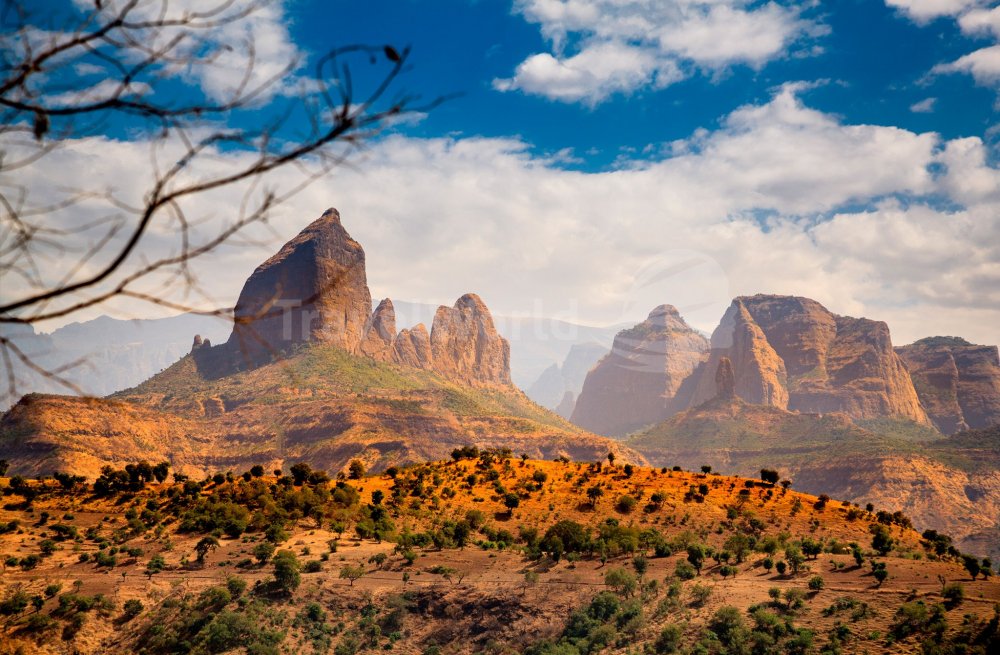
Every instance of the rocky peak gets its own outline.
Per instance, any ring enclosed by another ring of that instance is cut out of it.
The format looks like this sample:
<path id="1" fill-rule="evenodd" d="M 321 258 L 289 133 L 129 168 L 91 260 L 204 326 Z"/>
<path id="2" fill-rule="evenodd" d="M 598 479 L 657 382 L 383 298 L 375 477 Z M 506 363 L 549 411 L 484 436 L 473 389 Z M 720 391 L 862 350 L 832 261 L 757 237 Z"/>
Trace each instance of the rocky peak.
<path id="1" fill-rule="evenodd" d="M 359 348 L 360 353 L 381 361 L 391 361 L 393 357 L 393 342 L 396 336 L 395 312 L 392 302 L 389 298 L 385 298 L 379 304 L 365 325 L 364 332 Z"/>
<path id="2" fill-rule="evenodd" d="M 975 345 L 960 337 L 930 337 L 895 349 L 907 366 L 920 399 L 934 424 L 946 435 L 967 429 L 978 429 L 1000 424 L 1000 357 L 996 346 Z"/>
<path id="3" fill-rule="evenodd" d="M 366 280 L 365 255 L 361 245 L 351 238 L 341 223 L 339 212 L 332 207 L 256 269 L 245 284 L 235 308 L 236 325 L 228 343 L 250 353 L 279 352 L 296 343 L 307 342 L 331 343 L 350 351 L 356 351 L 364 335 L 365 327 L 371 313 L 371 299 Z"/>
<path id="4" fill-rule="evenodd" d="M 900 417 L 923 423 L 929 422 L 904 365 L 893 349 L 887 325 L 882 322 L 835 315 L 814 300 L 788 296 L 757 295 L 735 299 L 712 337 L 712 356 L 699 381 L 692 404 L 699 404 L 715 396 L 714 374 L 722 357 L 730 358 L 734 370 L 736 395 L 750 403 L 770 405 L 795 411 L 821 413 L 842 412 L 853 418 Z"/>
<path id="5" fill-rule="evenodd" d="M 588 374 L 573 411 L 572 418 L 574 423 L 601 434 L 622 435 L 649 424 L 663 420 L 686 406 L 689 396 L 687 387 L 682 387 L 683 383 L 704 359 L 708 344 L 702 336 L 689 327 L 674 306 L 662 305 L 653 309 L 644 321 L 631 328 L 622 331 L 616 336 L 611 352 L 598 362 Z"/>
<path id="6" fill-rule="evenodd" d="M 393 341 L 393 359 L 396 363 L 417 368 L 431 369 L 433 361 L 429 334 L 425 326 L 421 323 L 409 329 L 403 329 Z"/>
<path id="7" fill-rule="evenodd" d="M 481 299 L 476 294 L 467 294 L 458 299 L 453 307 L 440 306 L 435 315 L 430 336 L 433 369 L 441 374 L 475 384 L 510 384 L 510 347 L 508 342 L 496 332 L 491 314 Z"/>

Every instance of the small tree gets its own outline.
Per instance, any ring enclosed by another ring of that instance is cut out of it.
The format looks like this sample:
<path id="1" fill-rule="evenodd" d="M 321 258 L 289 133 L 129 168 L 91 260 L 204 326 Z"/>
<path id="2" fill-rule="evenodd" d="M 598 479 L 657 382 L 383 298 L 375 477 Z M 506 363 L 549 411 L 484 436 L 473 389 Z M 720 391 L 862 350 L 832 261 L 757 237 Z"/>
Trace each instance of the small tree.
<path id="1" fill-rule="evenodd" d="M 281 550 L 276 553 L 273 558 L 275 583 L 282 592 L 289 594 L 293 592 L 299 585 L 301 581 L 301 566 L 297 557 L 293 551 L 287 550 Z"/>
<path id="2" fill-rule="evenodd" d="M 364 576 L 366 572 L 362 565 L 354 566 L 345 564 L 341 569 L 339 575 L 340 579 L 348 579 L 350 586 L 353 586 L 354 581 L 358 580 Z"/>
<path id="3" fill-rule="evenodd" d="M 263 541 L 255 545 L 252 552 L 255 558 L 262 565 L 266 564 L 271 559 L 277 547 L 272 543 L 268 541 Z"/>
<path id="4" fill-rule="evenodd" d="M 366 467 L 362 461 L 355 459 L 349 463 L 349 478 L 356 480 L 361 479 L 366 474 Z"/>
<path id="5" fill-rule="evenodd" d="M 635 576 L 623 568 L 617 567 L 611 567 L 605 574 L 604 579 L 606 585 L 620 595 L 629 597 L 634 594 L 637 584 Z"/>
<path id="6" fill-rule="evenodd" d="M 508 511 L 508 516 L 512 516 L 514 510 L 520 505 L 520 497 L 515 492 L 507 492 L 504 496 L 503 502 Z"/>
<path id="7" fill-rule="evenodd" d="M 708 465 L 703 465 L 702 467 L 701 465 L 701 470 L 704 475 L 706 475 L 710 474 L 712 470 L 712 466 Z"/>
<path id="8" fill-rule="evenodd" d="M 778 483 L 779 479 L 779 473 L 775 470 L 763 468 L 760 472 L 760 476 L 761 480 L 769 484 L 773 485 Z"/>
<path id="9" fill-rule="evenodd" d="M 596 505 L 598 500 L 604 495 L 603 489 L 598 485 L 593 485 L 586 491 L 592 509 L 596 509 Z"/>
<path id="10" fill-rule="evenodd" d="M 146 566 L 146 573 L 149 579 L 151 579 L 153 575 L 160 573 L 165 569 L 166 565 L 165 560 L 161 554 L 155 554 L 149 561 Z"/>
<path id="11" fill-rule="evenodd" d="M 872 548 L 882 556 L 886 555 L 893 549 L 895 542 L 888 529 L 884 525 L 876 524 L 871 527 L 871 531 L 873 535 L 872 544 Z"/>
<path id="12" fill-rule="evenodd" d="M 785 560 L 791 568 L 793 574 L 797 574 L 805 560 L 805 557 L 799 547 L 791 545 L 785 548 Z"/>
<path id="13" fill-rule="evenodd" d="M 197 556 L 197 561 L 199 564 L 203 564 L 208 552 L 213 551 L 219 547 L 219 540 L 213 536 L 205 536 L 196 544 L 195 548 Z"/>
<path id="14" fill-rule="evenodd" d="M 982 570 L 979 559 L 973 556 L 967 555 L 963 555 L 963 566 L 970 575 L 972 580 L 974 581 Z"/>
<path id="15" fill-rule="evenodd" d="M 699 575 L 704 564 L 706 553 L 704 547 L 700 544 L 693 544 L 687 547 L 687 561 L 692 565 Z"/>
<path id="16" fill-rule="evenodd" d="M 261 478 L 264 474 L 264 470 L 263 466 L 258 464 L 251 467 L 250 472 L 251 476 L 255 478 Z"/>

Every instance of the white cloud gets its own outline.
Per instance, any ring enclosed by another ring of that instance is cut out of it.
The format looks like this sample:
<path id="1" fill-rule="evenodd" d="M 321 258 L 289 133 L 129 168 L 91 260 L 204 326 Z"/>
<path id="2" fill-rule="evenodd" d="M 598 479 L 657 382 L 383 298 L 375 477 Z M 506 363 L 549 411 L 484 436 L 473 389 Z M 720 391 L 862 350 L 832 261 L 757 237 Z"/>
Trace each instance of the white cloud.
<path id="1" fill-rule="evenodd" d="M 1000 37 L 1000 6 L 989 9 L 974 9 L 960 16 L 958 20 L 959 25 L 963 32 L 970 34 L 987 34 L 991 33 L 995 37 Z"/>
<path id="2" fill-rule="evenodd" d="M 534 54 L 518 66 L 513 79 L 494 80 L 494 88 L 503 91 L 515 89 L 561 101 L 585 101 L 593 105 L 616 93 L 627 94 L 642 86 L 664 87 L 684 77 L 672 60 L 658 60 L 655 55 L 646 49 L 613 42 L 604 42 L 585 47 L 581 52 L 569 58 L 559 59 L 547 53 Z"/>
<path id="3" fill-rule="evenodd" d="M 716 72 L 741 63 L 758 68 L 773 59 L 783 56 L 794 42 L 806 34 L 820 34 L 823 28 L 801 17 L 801 9 L 772 2 L 753 6 L 742 0 L 668 0 L 652 3 L 645 0 L 521 0 L 515 7 L 528 21 L 539 24 L 542 33 L 552 44 L 553 51 L 533 54 L 518 66 L 512 78 L 495 80 L 495 88 L 506 91 L 516 90 L 565 102 L 583 101 L 593 105 L 616 93 L 626 94 L 648 86 L 663 87 L 684 78 L 694 68 Z M 571 44 L 573 53 L 565 52 Z"/>
<path id="4" fill-rule="evenodd" d="M 838 312 L 888 321 L 897 344 L 931 334 L 959 334 L 977 342 L 1000 343 L 1000 171 L 988 164 L 983 143 L 978 138 L 949 141 L 892 127 L 848 124 L 802 104 L 795 85 L 781 88 L 768 103 L 739 108 L 714 132 L 699 131 L 673 148 L 671 157 L 618 170 L 594 173 L 562 169 L 563 156 L 537 157 L 518 139 L 418 139 L 393 136 L 372 144 L 354 165 L 313 186 L 272 216 L 273 234 L 260 247 L 228 247 L 195 268 L 219 304 L 231 304 L 254 266 L 329 206 L 339 207 L 347 228 L 366 248 L 370 284 L 374 296 L 449 303 L 466 291 L 479 292 L 494 312 L 556 314 L 594 324 L 636 320 L 662 301 L 677 303 L 697 327 L 711 331 L 732 295 L 760 292 L 810 295 Z M 45 167 L 22 179 L 29 187 L 80 170 L 139 194 L 144 189 L 146 144 L 93 139 L 72 142 L 46 159 Z M 235 215 L 237 202 L 229 191 L 202 195 L 186 209 L 209 225 Z M 169 224 L 161 224 L 142 252 L 176 247 L 176 237 Z M 963 208 L 946 211 L 920 199 L 925 194 L 941 194 Z M 90 205 L 61 216 L 68 222 L 96 215 L 102 208 Z M 270 181 L 278 189 L 293 183 L 289 172 Z M 217 166 L 231 166 L 237 154 L 219 154 Z M 946 169 L 935 178 L 927 172 L 932 164 Z"/>
<path id="5" fill-rule="evenodd" d="M 977 83 L 986 86 L 992 86 L 1000 83 L 1000 44 L 977 50 L 960 58 L 953 62 L 936 66 L 933 71 L 939 73 L 962 72 L 967 73 L 973 76 Z"/>
<path id="6" fill-rule="evenodd" d="M 970 8 L 980 4 L 979 0 L 885 0 L 886 4 L 903 12 L 918 21 L 926 21 L 943 16 L 955 16 Z"/>
<path id="7" fill-rule="evenodd" d="M 304 56 L 291 40 L 284 0 L 139 0 L 129 15 L 133 19 L 176 21 L 185 16 L 199 16 L 198 21 L 215 23 L 209 28 L 166 27 L 156 30 L 134 30 L 132 36 L 142 41 L 141 46 L 150 49 L 163 48 L 174 41 L 169 53 L 183 60 L 177 64 L 164 63 L 161 67 L 165 73 L 184 77 L 200 87 L 209 99 L 218 102 L 230 101 L 238 91 L 262 90 L 256 97 L 260 102 L 289 90 L 294 81 L 285 78 L 284 73 L 296 70 Z M 107 16 L 117 15 L 126 4 L 126 0 L 107 0 L 100 5 Z M 82 11 L 89 12 L 95 10 L 93 0 L 73 0 Z M 116 56 L 120 57 L 124 51 L 132 50 L 137 58 L 145 53 L 138 48 L 117 48 Z"/>
<path id="8" fill-rule="evenodd" d="M 885 0 L 887 5 L 898 7 L 918 22 L 924 22 L 932 18 L 943 16 L 954 17 L 963 33 L 972 36 L 988 37 L 994 40 L 1000 39 L 1000 7 L 985 8 L 980 0 Z M 980 86 L 1000 87 L 1000 44 L 995 44 L 974 51 L 951 62 L 947 62 L 936 65 L 931 72 L 936 74 L 963 73 L 971 75 Z"/>
<path id="9" fill-rule="evenodd" d="M 937 98 L 933 97 L 929 97 L 910 106 L 910 111 L 916 113 L 934 113 Z"/>

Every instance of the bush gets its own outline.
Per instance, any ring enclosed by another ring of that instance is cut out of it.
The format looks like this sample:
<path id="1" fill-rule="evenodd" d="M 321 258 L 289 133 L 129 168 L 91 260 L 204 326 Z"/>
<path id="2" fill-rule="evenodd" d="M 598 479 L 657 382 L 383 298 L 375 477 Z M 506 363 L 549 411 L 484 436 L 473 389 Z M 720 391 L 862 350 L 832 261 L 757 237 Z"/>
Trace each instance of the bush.
<path id="1" fill-rule="evenodd" d="M 963 585 L 957 582 L 946 584 L 942 590 L 942 597 L 944 598 L 946 607 L 949 609 L 959 606 L 964 601 L 965 595 L 965 590 Z"/>
<path id="2" fill-rule="evenodd" d="M 679 560 L 676 565 L 674 575 L 681 580 L 690 580 L 696 577 L 697 573 L 696 569 L 686 560 Z"/>
<path id="3" fill-rule="evenodd" d="M 816 575 L 811 578 L 808 582 L 808 586 L 810 590 L 817 591 L 824 589 L 824 579 L 820 576 Z"/>
<path id="4" fill-rule="evenodd" d="M 676 625 L 669 625 L 664 627 L 653 644 L 654 652 L 658 655 L 665 655 L 673 653 L 677 651 L 680 644 L 683 633 L 680 627 Z"/>
<path id="5" fill-rule="evenodd" d="M 712 588 L 706 585 L 694 584 L 691 588 L 692 605 L 696 607 L 700 607 L 704 605 L 712 595 Z"/>
<path id="6" fill-rule="evenodd" d="M 281 591 L 291 594 L 299 585 L 301 581 L 300 566 L 298 559 L 294 552 L 287 550 L 280 550 L 273 556 L 275 582 Z"/>
<path id="7" fill-rule="evenodd" d="M 615 509 L 619 512 L 625 514 L 631 513 L 635 508 L 637 504 L 637 500 L 633 497 L 629 495 L 623 495 L 616 500 Z"/>
<path id="8" fill-rule="evenodd" d="M 123 614 L 126 620 L 131 620 L 140 614 L 144 608 L 142 602 L 137 599 L 128 599 L 123 606 Z"/>
<path id="9" fill-rule="evenodd" d="M 636 580 L 635 576 L 624 569 L 619 567 L 613 567 L 606 572 L 604 578 L 605 584 L 611 588 L 620 595 L 628 597 L 634 594 L 636 587 Z"/>

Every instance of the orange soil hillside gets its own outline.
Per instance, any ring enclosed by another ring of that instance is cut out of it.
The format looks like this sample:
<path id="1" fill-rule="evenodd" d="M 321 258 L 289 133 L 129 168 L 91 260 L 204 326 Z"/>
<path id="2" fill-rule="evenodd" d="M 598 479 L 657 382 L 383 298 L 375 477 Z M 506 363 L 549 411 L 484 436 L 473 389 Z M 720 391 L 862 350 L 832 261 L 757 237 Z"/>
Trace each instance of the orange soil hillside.
<path id="1" fill-rule="evenodd" d="M 334 483 L 300 466 L 295 478 L 226 476 L 96 495 L 80 484 L 68 491 L 53 485 L 13 481 L 0 516 L 0 548 L 6 567 L 0 582 L 1 653 L 169 653 L 183 644 L 194 653 L 354 653 L 366 648 L 404 653 L 628 653 L 637 647 L 663 653 L 668 633 L 682 652 L 717 639 L 720 616 L 741 624 L 745 638 L 760 639 L 761 620 L 787 626 L 773 636 L 775 652 L 814 652 L 830 644 L 843 653 L 915 652 L 924 639 L 991 647 L 997 644 L 994 604 L 1000 601 L 1000 583 L 978 576 L 974 582 L 956 559 L 899 522 L 883 526 L 891 540 L 883 557 L 873 551 L 872 528 L 879 518 L 865 510 L 740 478 L 630 467 L 487 457 L 483 460 L 431 463 Z M 578 521 L 592 543 L 553 559 L 551 533 Z M 700 574 L 685 574 L 689 545 L 708 548 Z M 767 569 L 764 562 L 789 562 L 803 549 L 798 572 Z M 888 578 L 879 584 L 870 562 L 884 563 Z M 850 542 L 858 544 L 861 567 L 850 552 Z"/>

